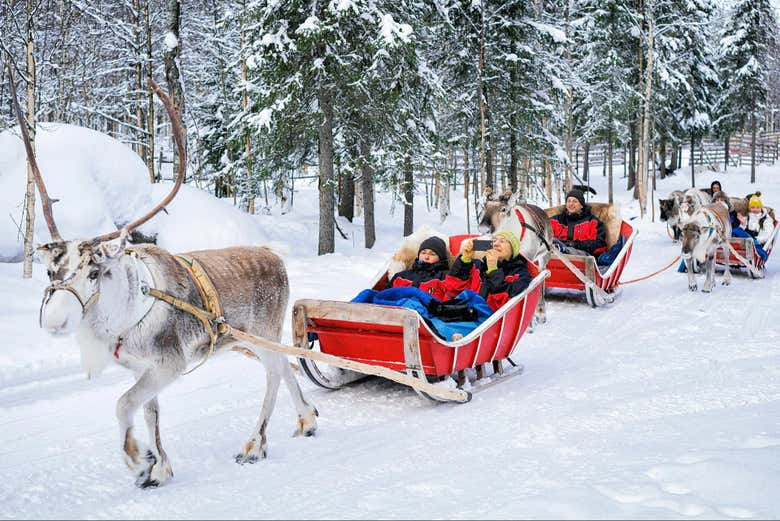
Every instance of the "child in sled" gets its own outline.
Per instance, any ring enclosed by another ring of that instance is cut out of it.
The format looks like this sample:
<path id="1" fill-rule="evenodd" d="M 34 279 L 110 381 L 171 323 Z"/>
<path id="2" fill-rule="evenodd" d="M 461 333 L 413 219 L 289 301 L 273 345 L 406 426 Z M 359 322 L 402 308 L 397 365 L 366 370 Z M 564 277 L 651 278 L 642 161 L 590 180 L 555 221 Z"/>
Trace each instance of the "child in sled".
<path id="1" fill-rule="evenodd" d="M 447 258 L 448 248 L 444 241 L 440 237 L 432 236 L 426 239 L 420 244 L 417 257 L 412 268 L 397 273 L 388 281 L 387 289 L 392 288 L 410 286 L 418 288 L 440 300 L 445 300 L 446 291 L 444 279 L 449 269 Z"/>

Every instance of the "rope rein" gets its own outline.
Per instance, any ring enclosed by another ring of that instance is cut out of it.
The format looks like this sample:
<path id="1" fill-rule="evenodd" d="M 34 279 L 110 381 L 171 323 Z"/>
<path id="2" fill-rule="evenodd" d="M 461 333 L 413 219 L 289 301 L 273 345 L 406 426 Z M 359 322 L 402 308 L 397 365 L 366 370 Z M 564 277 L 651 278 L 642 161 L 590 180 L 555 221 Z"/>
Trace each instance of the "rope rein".
<path id="1" fill-rule="evenodd" d="M 634 283 L 649 279 L 665 271 L 676 264 L 680 259 L 682 255 L 678 255 L 667 265 L 659 270 L 656 271 L 645 276 L 625 281 L 619 281 L 620 286 L 621 285 Z"/>

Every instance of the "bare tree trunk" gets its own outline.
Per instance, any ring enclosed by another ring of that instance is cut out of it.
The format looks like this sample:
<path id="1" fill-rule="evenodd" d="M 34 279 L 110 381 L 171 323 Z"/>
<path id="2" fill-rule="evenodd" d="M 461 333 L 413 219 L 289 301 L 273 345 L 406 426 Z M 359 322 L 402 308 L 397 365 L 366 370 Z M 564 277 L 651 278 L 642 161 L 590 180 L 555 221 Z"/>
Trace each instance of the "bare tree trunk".
<path id="1" fill-rule="evenodd" d="M 467 228 L 467 233 L 471 234 L 470 233 L 470 214 L 469 209 L 470 205 L 469 200 L 469 189 L 470 185 L 469 180 L 470 175 L 469 168 L 469 163 L 468 150 L 464 147 L 464 165 L 463 169 L 464 189 L 465 209 L 465 213 Z"/>
<path id="2" fill-rule="evenodd" d="M 755 173 L 756 169 L 756 138 L 757 130 L 755 98 L 753 101 L 753 106 L 751 116 L 751 178 L 750 180 L 751 184 L 755 182 L 756 177 Z"/>
<path id="3" fill-rule="evenodd" d="M 37 7 L 37 0 L 26 0 L 26 51 L 27 85 L 27 117 L 30 143 L 34 151 L 36 128 L 36 110 L 35 99 L 37 78 L 35 56 L 35 31 L 33 15 Z M 32 266 L 34 250 L 35 200 L 35 191 L 34 176 L 31 164 L 28 157 L 27 168 L 27 183 L 25 197 L 25 223 L 24 246 L 23 279 L 29 279 L 32 275 Z"/>
<path id="4" fill-rule="evenodd" d="M 654 60 L 654 0 L 648 0 L 646 6 L 646 15 L 648 40 L 647 49 L 648 54 L 645 72 L 645 79 L 644 106 L 642 120 L 642 125 L 640 142 L 639 161 L 637 177 L 638 192 L 641 218 L 645 216 L 647 212 L 648 164 L 647 166 L 650 141 L 650 110 L 652 99 L 652 91 Z"/>
<path id="5" fill-rule="evenodd" d="M 483 190 L 487 186 L 486 181 L 486 152 L 485 148 L 486 138 L 486 124 L 485 120 L 486 114 L 484 86 L 484 59 L 485 37 L 485 0 L 481 0 L 480 5 L 481 12 L 480 41 L 478 69 L 478 98 L 480 110 L 480 184 Z"/>
<path id="6" fill-rule="evenodd" d="M 373 172 L 369 160 L 369 155 L 370 149 L 367 141 L 363 138 L 360 143 L 361 155 L 362 184 L 364 217 L 364 240 L 366 248 L 372 248 L 375 243 L 376 238 L 375 225 L 374 200 L 374 193 Z"/>
<path id="7" fill-rule="evenodd" d="M 181 14 L 181 0 L 169 0 L 169 9 L 168 32 L 166 35 L 166 51 L 164 54 L 165 74 L 171 98 L 180 116 L 184 136 L 186 137 L 186 128 L 184 114 L 185 109 L 179 60 L 181 53 L 180 26 Z M 178 164 L 177 151 L 175 145 L 173 148 L 173 165 Z"/>
<path id="8" fill-rule="evenodd" d="M 439 172 L 438 179 L 439 186 L 437 203 L 438 205 L 440 220 L 440 224 L 443 224 L 449 215 L 449 192 L 450 188 L 449 183 L 449 176 L 446 170 L 444 170 Z"/>
<path id="9" fill-rule="evenodd" d="M 591 147 L 590 141 L 585 141 L 583 149 L 583 175 L 582 179 L 585 181 L 589 181 L 589 167 L 590 145 Z"/>
<path id="10" fill-rule="evenodd" d="M 414 230 L 414 180 L 411 156 L 407 154 L 404 159 L 403 197 L 404 199 L 404 223 L 403 236 L 407 236 L 412 234 Z"/>
<path id="11" fill-rule="evenodd" d="M 608 200 L 609 204 L 613 204 L 614 200 L 613 177 L 613 140 L 612 133 L 610 130 L 609 137 L 607 146 L 608 156 Z"/>
<path id="12" fill-rule="evenodd" d="M 350 168 L 346 174 L 341 174 L 339 186 L 340 186 L 338 207 L 338 214 L 343 217 L 344 217 L 350 222 L 352 222 L 354 218 L 355 194 L 355 181 L 351 170 Z"/>
<path id="13" fill-rule="evenodd" d="M 146 128 L 148 132 L 147 157 L 147 167 L 151 181 L 153 184 L 156 180 L 154 164 L 155 157 L 155 125 L 154 94 L 150 85 L 153 73 L 152 49 L 151 34 L 151 27 L 149 13 L 149 0 L 144 0 L 143 9 L 145 29 L 146 29 L 146 54 L 147 100 L 147 108 L 146 112 L 147 122 Z"/>
<path id="14" fill-rule="evenodd" d="M 667 170 L 666 161 L 666 138 L 662 138 L 660 142 L 660 176 L 662 180 L 666 177 Z M 653 155 L 654 159 L 654 166 L 655 164 L 655 155 Z M 654 178 L 654 184 L 655 182 L 655 176 Z"/>
<path id="15" fill-rule="evenodd" d="M 248 194 L 244 195 L 248 198 L 248 214 L 253 215 L 255 211 L 256 184 L 253 178 L 251 135 L 249 128 L 244 129 L 244 138 L 246 178 L 246 182 L 249 187 Z M 243 2 L 244 13 L 241 17 L 240 37 L 241 73 L 244 86 L 242 90 L 242 107 L 245 113 L 249 106 L 247 85 L 248 71 L 246 57 L 246 49 L 245 28 L 243 22 L 246 17 L 246 3 Z M 265 203 L 268 207 L 267 189 L 265 192 Z"/>
<path id="16" fill-rule="evenodd" d="M 134 0 L 132 13 L 133 19 L 133 32 L 135 48 L 135 78 L 136 82 L 135 91 L 135 105 L 136 127 L 141 130 L 135 132 L 137 139 L 137 143 L 134 147 L 146 165 L 148 151 L 145 144 L 146 119 L 144 113 L 144 94 L 146 90 L 144 83 L 144 72 L 143 63 L 144 59 L 141 21 L 143 13 L 142 12 L 141 0 Z"/>
<path id="17" fill-rule="evenodd" d="M 512 193 L 516 193 L 518 190 L 518 170 L 519 156 L 517 148 L 517 137 L 513 124 L 510 130 L 510 157 L 509 180 L 509 186 Z"/>
<path id="18" fill-rule="evenodd" d="M 678 147 L 676 143 L 672 143 L 672 149 L 670 159 L 671 170 L 677 170 L 678 168 Z"/>
<path id="19" fill-rule="evenodd" d="M 318 255 L 324 255 L 335 251 L 334 189 L 333 184 L 334 163 L 333 142 L 333 117 L 332 94 L 323 87 L 318 90 L 318 101 L 321 120 L 318 126 L 319 150 L 318 158 L 319 166 L 319 222 Z"/>
<path id="20" fill-rule="evenodd" d="M 730 146 L 730 137 L 731 136 L 727 135 L 724 140 L 724 172 L 727 172 L 728 168 L 729 160 Z"/>
<path id="21" fill-rule="evenodd" d="M 626 189 L 629 190 L 634 189 L 636 184 L 636 161 L 635 163 L 637 146 L 637 128 L 638 124 L 630 123 L 629 126 L 630 132 L 628 160 L 628 172 L 627 185 Z"/>
<path id="22" fill-rule="evenodd" d="M 691 174 L 691 188 L 695 187 L 695 163 L 694 159 L 695 159 L 694 155 L 695 149 L 695 138 L 693 133 L 691 133 L 690 152 Z"/>
<path id="23" fill-rule="evenodd" d="M 551 171 L 548 167 L 548 161 L 544 159 L 543 166 L 543 173 L 545 181 L 546 196 L 551 205 L 553 201 L 553 187 Z"/>

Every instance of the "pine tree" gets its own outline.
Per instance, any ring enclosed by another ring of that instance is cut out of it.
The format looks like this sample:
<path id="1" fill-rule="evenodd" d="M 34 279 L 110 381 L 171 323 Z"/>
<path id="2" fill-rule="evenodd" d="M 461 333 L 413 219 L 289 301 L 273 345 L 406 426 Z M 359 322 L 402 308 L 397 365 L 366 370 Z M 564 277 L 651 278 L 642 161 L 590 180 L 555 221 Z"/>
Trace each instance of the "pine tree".
<path id="1" fill-rule="evenodd" d="M 777 46 L 778 32 L 778 24 L 770 0 L 738 0 L 733 6 L 720 41 L 720 71 L 724 87 L 719 106 L 719 124 L 721 135 L 727 135 L 740 128 L 744 128 L 749 120 L 751 127 L 751 183 L 755 183 L 755 141 L 758 123 L 758 114 L 765 109 L 768 97 L 768 81 L 769 65 L 774 58 L 769 52 Z"/>

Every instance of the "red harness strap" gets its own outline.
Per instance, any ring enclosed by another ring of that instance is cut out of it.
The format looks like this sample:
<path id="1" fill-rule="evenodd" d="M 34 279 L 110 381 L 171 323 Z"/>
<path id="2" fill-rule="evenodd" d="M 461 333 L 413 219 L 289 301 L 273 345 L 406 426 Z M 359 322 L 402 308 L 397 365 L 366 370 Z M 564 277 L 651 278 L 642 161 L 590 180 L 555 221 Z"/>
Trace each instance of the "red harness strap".
<path id="1" fill-rule="evenodd" d="M 119 337 L 115 346 L 115 347 L 113 355 L 117 360 L 119 357 L 119 352 L 121 348 L 123 339 Z"/>
<path id="2" fill-rule="evenodd" d="M 521 225 L 521 230 L 519 235 L 519 239 L 521 242 L 526 231 L 526 227 L 522 225 L 523 224 L 525 223 L 525 219 L 523 218 L 522 214 L 518 208 L 515 208 L 515 212 L 517 217 L 521 224 Z"/>

